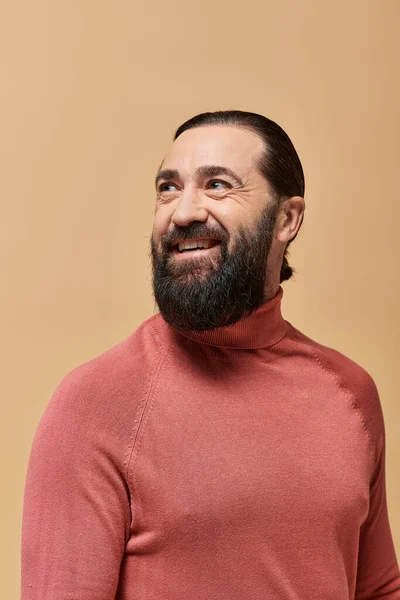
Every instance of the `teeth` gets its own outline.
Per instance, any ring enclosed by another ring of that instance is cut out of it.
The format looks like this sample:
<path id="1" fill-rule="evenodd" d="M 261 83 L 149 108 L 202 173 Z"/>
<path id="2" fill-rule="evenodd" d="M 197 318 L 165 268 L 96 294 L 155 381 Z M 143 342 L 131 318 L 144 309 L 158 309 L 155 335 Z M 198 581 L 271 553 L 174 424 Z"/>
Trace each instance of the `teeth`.
<path id="1" fill-rule="evenodd" d="M 198 248 L 202 248 L 207 249 L 213 245 L 213 244 L 212 240 L 198 240 L 200 241 L 188 242 L 183 242 L 179 243 L 179 251 L 189 250 Z"/>

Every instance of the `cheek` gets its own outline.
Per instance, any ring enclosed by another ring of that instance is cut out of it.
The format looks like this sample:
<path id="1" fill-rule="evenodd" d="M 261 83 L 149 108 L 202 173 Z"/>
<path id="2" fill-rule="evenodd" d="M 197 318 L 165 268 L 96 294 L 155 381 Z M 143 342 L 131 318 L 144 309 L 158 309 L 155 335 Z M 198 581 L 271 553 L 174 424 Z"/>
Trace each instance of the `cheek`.
<path id="1" fill-rule="evenodd" d="M 228 231 L 231 236 L 235 231 L 237 229 L 238 225 L 243 219 L 241 212 L 234 204 L 227 201 L 215 202 L 207 206 L 209 222 L 214 224 L 217 226 L 222 226 Z"/>
<path id="2" fill-rule="evenodd" d="M 153 235 L 156 240 L 159 240 L 160 237 L 168 231 L 168 229 L 171 217 L 170 212 L 172 211 L 168 211 L 167 206 L 156 208 L 153 221 Z"/>
<path id="3" fill-rule="evenodd" d="M 230 196 L 219 202 L 215 202 L 209 211 L 229 232 L 236 232 L 241 225 L 247 230 L 251 229 L 257 217 L 257 207 L 251 205 L 238 196 Z"/>

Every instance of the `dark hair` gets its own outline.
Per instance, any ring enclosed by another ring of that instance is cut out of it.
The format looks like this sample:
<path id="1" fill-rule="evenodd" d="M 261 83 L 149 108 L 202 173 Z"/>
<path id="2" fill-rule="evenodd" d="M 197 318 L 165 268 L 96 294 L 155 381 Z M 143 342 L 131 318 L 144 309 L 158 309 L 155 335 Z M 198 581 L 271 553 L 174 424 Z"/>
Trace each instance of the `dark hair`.
<path id="1" fill-rule="evenodd" d="M 211 125 L 231 125 L 246 128 L 257 134 L 263 139 L 266 149 L 257 165 L 261 173 L 271 186 L 278 202 L 293 196 L 299 196 L 304 197 L 305 189 L 305 182 L 303 170 L 299 157 L 290 139 L 284 130 L 275 122 L 260 114 L 236 110 L 207 112 L 196 115 L 185 122 L 175 131 L 174 140 L 185 131 L 192 128 Z M 295 237 L 287 243 L 283 259 L 280 276 L 280 282 L 286 281 L 292 277 L 294 270 L 288 263 L 287 254 L 288 247 Z"/>

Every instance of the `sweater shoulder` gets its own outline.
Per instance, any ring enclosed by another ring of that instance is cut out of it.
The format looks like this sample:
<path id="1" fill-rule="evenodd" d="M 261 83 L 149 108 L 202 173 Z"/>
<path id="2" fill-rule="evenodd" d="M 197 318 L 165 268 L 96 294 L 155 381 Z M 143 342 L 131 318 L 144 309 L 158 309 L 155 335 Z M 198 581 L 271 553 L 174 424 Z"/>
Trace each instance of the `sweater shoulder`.
<path id="1" fill-rule="evenodd" d="M 67 385 L 78 386 L 81 391 L 88 390 L 92 391 L 96 390 L 102 394 L 117 389 L 125 384 L 127 379 L 133 387 L 142 380 L 153 364 L 163 353 L 164 345 L 158 327 L 159 319 L 157 314 L 145 320 L 131 333 L 124 339 L 85 362 L 78 365 L 67 372 L 60 382 L 61 386 Z"/>
<path id="2" fill-rule="evenodd" d="M 134 396 L 148 375 L 151 375 L 153 366 L 162 356 L 164 349 L 158 326 L 158 315 L 154 315 L 140 324 L 129 336 L 85 362 L 78 365 L 66 373 L 60 381 L 56 389 L 57 394 L 67 390 L 73 395 L 79 395 L 84 399 L 94 394 L 98 400 L 105 398 L 109 400 L 114 399 L 116 395 L 125 395 L 129 387 L 134 401 Z"/>
<path id="3" fill-rule="evenodd" d="M 383 413 L 379 393 L 374 379 L 366 369 L 354 360 L 336 349 L 322 344 L 306 335 L 289 324 L 289 337 L 296 345 L 297 351 L 308 356 L 331 378 L 335 381 L 337 387 L 348 399 L 353 406 L 359 413 L 368 436 L 375 452 L 379 452 L 383 443 L 385 434 Z"/>
<path id="4" fill-rule="evenodd" d="M 87 361 L 73 368 L 64 375 L 56 387 L 43 412 L 35 433 L 33 445 L 52 444 L 53 448 L 62 445 L 66 450 L 78 442 L 82 447 L 82 451 L 101 446 L 123 462 L 126 458 L 126 450 L 132 442 L 135 429 L 138 425 L 153 379 L 157 377 L 158 365 L 163 359 L 165 348 L 159 332 L 159 316 L 155 315 L 146 320 L 126 338 Z"/>

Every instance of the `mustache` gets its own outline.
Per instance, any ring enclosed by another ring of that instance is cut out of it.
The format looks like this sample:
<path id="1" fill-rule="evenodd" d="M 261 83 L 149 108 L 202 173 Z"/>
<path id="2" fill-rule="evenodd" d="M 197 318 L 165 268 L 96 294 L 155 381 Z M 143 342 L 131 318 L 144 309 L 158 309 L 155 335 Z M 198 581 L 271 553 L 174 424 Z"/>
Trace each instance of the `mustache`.
<path id="1" fill-rule="evenodd" d="M 228 232 L 224 229 L 212 227 L 206 225 L 202 223 L 193 223 L 188 226 L 174 226 L 176 227 L 161 238 L 161 243 L 164 250 L 172 250 L 174 244 L 178 241 L 196 238 L 210 238 L 218 240 L 222 242 L 227 242 L 229 238 Z"/>

